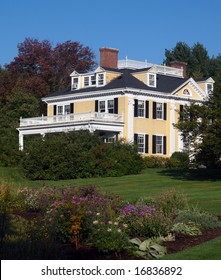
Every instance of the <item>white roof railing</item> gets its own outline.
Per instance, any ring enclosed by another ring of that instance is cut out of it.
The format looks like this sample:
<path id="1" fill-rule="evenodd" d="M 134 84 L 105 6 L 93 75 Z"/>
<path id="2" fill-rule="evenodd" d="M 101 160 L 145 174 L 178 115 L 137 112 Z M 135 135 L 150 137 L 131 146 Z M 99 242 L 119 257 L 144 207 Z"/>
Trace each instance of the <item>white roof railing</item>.
<path id="1" fill-rule="evenodd" d="M 127 68 L 132 69 L 136 69 L 151 68 L 151 67 L 155 69 L 156 73 L 162 74 L 165 75 L 169 75 L 179 77 L 183 77 L 183 70 L 182 68 L 168 67 L 170 66 L 161 65 L 150 63 L 146 61 L 142 62 L 143 61 L 139 61 L 128 59 L 126 56 L 126 59 L 120 60 L 118 60 L 118 69 L 123 69 Z"/>

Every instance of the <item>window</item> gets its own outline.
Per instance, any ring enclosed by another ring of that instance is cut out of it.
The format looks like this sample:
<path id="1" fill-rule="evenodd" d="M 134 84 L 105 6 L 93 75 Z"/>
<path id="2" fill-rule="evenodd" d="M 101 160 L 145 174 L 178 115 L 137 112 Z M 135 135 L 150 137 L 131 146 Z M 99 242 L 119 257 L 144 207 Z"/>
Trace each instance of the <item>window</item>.
<path id="1" fill-rule="evenodd" d="M 144 117 L 144 101 L 140 100 L 138 100 L 138 117 Z"/>
<path id="2" fill-rule="evenodd" d="M 152 140 L 152 153 L 155 154 L 166 154 L 166 136 L 157 135 L 153 135 Z"/>
<path id="3" fill-rule="evenodd" d="M 144 153 L 144 135 L 138 134 L 137 142 L 138 148 L 138 153 Z"/>
<path id="4" fill-rule="evenodd" d="M 183 95 L 190 96 L 191 95 L 189 89 L 184 89 L 183 91 Z"/>
<path id="5" fill-rule="evenodd" d="M 155 119 L 166 120 L 167 118 L 167 105 L 166 103 L 154 102 L 153 103 L 153 119 Z"/>
<path id="6" fill-rule="evenodd" d="M 72 80 L 72 89 L 78 89 L 78 81 L 79 81 L 78 77 L 73 77 Z"/>
<path id="7" fill-rule="evenodd" d="M 158 154 L 162 154 L 163 152 L 163 140 L 162 136 L 156 136 L 156 153 Z"/>
<path id="8" fill-rule="evenodd" d="M 106 110 L 105 111 L 106 103 L 105 101 L 99 101 L 99 112 L 105 112 Z"/>
<path id="9" fill-rule="evenodd" d="M 104 85 L 104 74 L 102 73 L 98 73 L 97 76 L 97 85 L 100 86 Z"/>
<path id="10" fill-rule="evenodd" d="M 137 146 L 138 150 L 138 153 L 148 153 L 148 135 L 146 134 L 134 134 L 134 142 Z"/>
<path id="11" fill-rule="evenodd" d="M 159 119 L 163 119 L 163 104 L 161 103 L 157 103 L 156 106 L 156 118 Z"/>
<path id="12" fill-rule="evenodd" d="M 54 105 L 54 115 L 66 115 L 74 113 L 74 103 L 69 103 L 71 104 L 58 105 Z"/>
<path id="13" fill-rule="evenodd" d="M 152 87 L 156 87 L 156 74 L 150 73 L 148 73 L 148 86 Z"/>
<path id="14" fill-rule="evenodd" d="M 149 118 L 149 101 L 139 100 L 135 99 L 134 106 L 134 117 L 144 117 Z"/>
<path id="15" fill-rule="evenodd" d="M 207 85 L 206 83 L 207 92 L 208 94 L 212 94 L 213 92 L 213 84 L 212 83 L 208 83 Z"/>
<path id="16" fill-rule="evenodd" d="M 84 86 L 86 87 L 90 85 L 90 79 L 87 75 L 87 77 L 84 77 Z"/>
<path id="17" fill-rule="evenodd" d="M 107 107 L 108 113 L 114 113 L 114 100 L 108 100 L 107 103 L 108 109 Z"/>
<path id="18" fill-rule="evenodd" d="M 96 85 L 96 75 L 92 75 L 91 78 L 91 83 L 92 87 L 94 85 Z"/>
<path id="19" fill-rule="evenodd" d="M 118 114 L 118 98 L 113 98 L 115 99 L 105 100 L 96 100 L 95 103 L 95 112 L 106 113 L 114 114 Z"/>

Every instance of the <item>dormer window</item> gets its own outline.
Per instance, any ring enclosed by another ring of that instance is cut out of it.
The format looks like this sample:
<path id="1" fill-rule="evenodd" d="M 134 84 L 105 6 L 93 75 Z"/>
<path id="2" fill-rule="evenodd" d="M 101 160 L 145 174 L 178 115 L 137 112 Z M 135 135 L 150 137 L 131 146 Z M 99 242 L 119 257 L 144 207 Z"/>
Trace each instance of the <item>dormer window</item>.
<path id="1" fill-rule="evenodd" d="M 208 83 L 206 84 L 207 94 L 212 94 L 213 92 L 213 84 L 212 83 Z"/>
<path id="2" fill-rule="evenodd" d="M 98 73 L 97 76 L 97 86 L 101 86 L 104 85 L 104 73 Z"/>
<path id="3" fill-rule="evenodd" d="M 79 85 L 79 78 L 77 77 L 73 77 L 72 80 L 72 90 L 78 89 Z"/>
<path id="4" fill-rule="evenodd" d="M 152 87 L 156 87 L 156 74 L 152 73 L 148 73 L 148 86 Z"/>

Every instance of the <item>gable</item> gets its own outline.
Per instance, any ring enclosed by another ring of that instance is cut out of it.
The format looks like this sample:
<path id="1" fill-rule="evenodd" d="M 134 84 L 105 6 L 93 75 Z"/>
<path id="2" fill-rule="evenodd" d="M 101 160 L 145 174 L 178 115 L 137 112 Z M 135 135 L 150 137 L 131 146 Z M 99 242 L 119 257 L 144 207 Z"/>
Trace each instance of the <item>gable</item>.
<path id="1" fill-rule="evenodd" d="M 207 97 L 207 94 L 201 88 L 191 77 L 190 79 L 189 79 L 178 87 L 178 88 L 173 91 L 172 95 L 175 95 L 184 98 L 202 101 L 203 99 L 204 101 Z"/>

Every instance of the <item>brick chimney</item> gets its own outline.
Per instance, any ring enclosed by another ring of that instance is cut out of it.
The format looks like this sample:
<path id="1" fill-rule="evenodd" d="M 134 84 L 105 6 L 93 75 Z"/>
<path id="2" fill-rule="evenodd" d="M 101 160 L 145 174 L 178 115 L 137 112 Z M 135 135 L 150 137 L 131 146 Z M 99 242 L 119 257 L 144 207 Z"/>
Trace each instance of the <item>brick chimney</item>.
<path id="1" fill-rule="evenodd" d="M 118 54 L 119 50 L 111 48 L 109 48 L 103 47 L 105 48 L 100 48 L 100 66 L 102 67 L 113 68 L 117 68 L 118 66 Z"/>
<path id="2" fill-rule="evenodd" d="M 171 61 L 170 64 L 171 67 L 178 68 L 183 70 L 183 77 L 186 78 L 187 76 L 187 63 L 179 61 Z"/>

